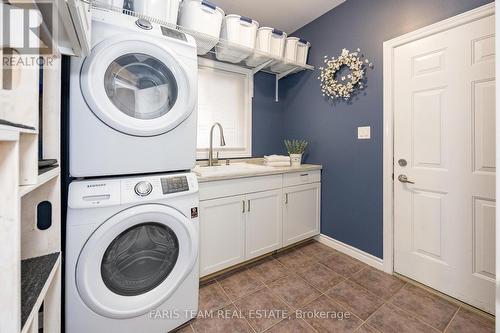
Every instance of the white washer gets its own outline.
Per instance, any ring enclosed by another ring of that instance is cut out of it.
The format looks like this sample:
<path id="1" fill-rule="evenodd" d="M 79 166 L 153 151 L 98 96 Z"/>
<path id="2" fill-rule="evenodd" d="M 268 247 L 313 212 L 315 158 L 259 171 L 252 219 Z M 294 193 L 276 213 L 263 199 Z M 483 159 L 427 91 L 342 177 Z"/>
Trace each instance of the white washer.
<path id="1" fill-rule="evenodd" d="M 189 35 L 128 15 L 97 9 L 93 13 L 92 30 L 92 52 L 86 59 L 73 57 L 71 61 L 70 92 L 70 174 L 74 177 L 84 177 L 135 174 L 187 170 L 195 166 L 196 155 L 197 119 L 197 56 L 195 40 Z"/>
<path id="2" fill-rule="evenodd" d="M 198 183 L 195 175 L 191 173 L 172 174 L 125 178 L 113 178 L 88 181 L 74 181 L 69 186 L 66 240 L 65 297 L 66 333 L 103 333 L 110 332 L 133 333 L 141 332 L 154 333 L 166 333 L 196 316 L 198 307 L 199 274 L 198 265 L 199 232 L 198 207 Z"/>

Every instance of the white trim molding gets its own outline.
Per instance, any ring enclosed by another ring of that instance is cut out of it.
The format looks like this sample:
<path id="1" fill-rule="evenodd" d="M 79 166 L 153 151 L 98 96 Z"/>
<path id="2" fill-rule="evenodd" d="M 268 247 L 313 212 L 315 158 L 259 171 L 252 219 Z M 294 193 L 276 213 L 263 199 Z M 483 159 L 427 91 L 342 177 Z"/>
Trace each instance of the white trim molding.
<path id="1" fill-rule="evenodd" d="M 388 273 L 392 274 L 394 266 L 394 246 L 393 215 L 394 211 L 393 202 L 393 162 L 394 158 L 393 153 L 393 124 L 394 114 L 393 93 L 394 89 L 393 85 L 394 81 L 394 53 L 396 48 L 411 42 L 472 22 L 494 14 L 495 10 L 495 4 L 494 2 L 450 18 L 414 31 L 388 41 L 384 42 L 383 49 L 383 85 L 384 83 L 383 105 L 383 210 L 383 270 Z"/>
<path id="2" fill-rule="evenodd" d="M 384 270 L 383 260 L 377 257 L 342 242 L 334 239 L 324 234 L 320 234 L 317 238 L 318 242 L 319 242 L 336 250 L 352 257 L 368 265 L 380 270 Z"/>
<path id="3" fill-rule="evenodd" d="M 500 319 L 500 283 L 496 283 L 496 317 Z M 496 161 L 497 165 L 500 165 L 500 131 L 496 130 Z M 496 247 L 496 277 L 500 277 L 500 247 L 498 244 Z M 496 177 L 496 198 L 500 198 L 500 177 Z M 500 34 L 500 21 L 496 20 L 496 42 L 498 46 L 498 37 Z M 496 125 L 496 129 L 500 129 L 500 119 L 499 112 L 497 106 Z M 500 64 L 500 52 L 497 51 L 495 58 L 496 64 Z M 500 228 L 496 227 L 496 238 L 497 244 L 500 237 Z M 500 89 L 496 88 L 496 100 L 500 102 Z M 500 66 L 496 65 L 496 78 L 500 77 Z M 496 226 L 500 225 L 500 214 L 496 214 Z M 496 2 L 496 9 L 500 10 L 500 2 Z"/>

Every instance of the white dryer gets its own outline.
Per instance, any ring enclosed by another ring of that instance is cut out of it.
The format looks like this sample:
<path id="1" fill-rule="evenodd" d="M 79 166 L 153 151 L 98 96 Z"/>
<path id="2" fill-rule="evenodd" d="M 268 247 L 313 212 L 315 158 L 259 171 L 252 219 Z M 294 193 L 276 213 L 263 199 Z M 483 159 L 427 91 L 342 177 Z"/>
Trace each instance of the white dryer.
<path id="1" fill-rule="evenodd" d="M 198 217 L 198 186 L 196 176 L 191 173 L 182 173 L 128 178 L 114 178 L 99 180 L 72 182 L 69 188 L 66 239 L 66 256 L 65 279 L 66 285 L 65 308 L 67 333 L 107 333 L 111 332 L 132 333 L 142 332 L 153 333 L 166 333 L 196 316 L 198 307 L 199 274 L 198 265 L 199 232 Z"/>
<path id="2" fill-rule="evenodd" d="M 197 60 L 196 43 L 191 36 L 136 17 L 109 11 L 96 9 L 93 14 L 92 29 L 92 53 L 85 58 L 72 58 L 71 64 L 70 91 L 70 174 L 74 177 L 138 174 L 158 172 L 188 170 L 195 166 L 197 123 Z"/>

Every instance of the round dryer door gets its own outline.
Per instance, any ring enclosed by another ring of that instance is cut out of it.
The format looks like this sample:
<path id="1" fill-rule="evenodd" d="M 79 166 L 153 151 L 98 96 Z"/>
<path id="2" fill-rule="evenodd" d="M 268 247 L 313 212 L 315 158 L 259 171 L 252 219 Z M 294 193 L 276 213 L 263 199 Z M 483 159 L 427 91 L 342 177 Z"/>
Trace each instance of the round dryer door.
<path id="1" fill-rule="evenodd" d="M 98 314 L 110 318 L 132 318 L 146 313 L 166 301 L 194 268 L 198 253 L 198 236 L 189 219 L 175 209 L 160 204 L 148 204 L 130 208 L 115 215 L 105 222 L 91 235 L 81 252 L 76 266 L 76 280 L 78 292 L 86 305 Z"/>
<path id="2" fill-rule="evenodd" d="M 107 125 L 119 131 L 130 135 L 141 136 L 153 136 L 162 134 L 176 127 L 189 116 L 196 106 L 197 86 L 196 77 L 191 77 L 180 62 L 175 57 L 176 53 L 158 40 L 149 36 L 121 35 L 103 41 L 94 48 L 83 64 L 80 80 L 83 95 L 87 103 L 95 115 Z"/>

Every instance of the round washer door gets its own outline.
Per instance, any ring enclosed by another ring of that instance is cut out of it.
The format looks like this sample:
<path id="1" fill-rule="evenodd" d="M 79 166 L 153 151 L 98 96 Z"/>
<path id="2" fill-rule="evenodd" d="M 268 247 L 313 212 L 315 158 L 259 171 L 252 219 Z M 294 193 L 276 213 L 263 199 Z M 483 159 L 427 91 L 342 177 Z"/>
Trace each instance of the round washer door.
<path id="1" fill-rule="evenodd" d="M 88 307 L 98 314 L 110 318 L 130 318 L 142 315 L 166 301 L 194 268 L 198 253 L 198 235 L 190 220 L 178 211 L 170 207 L 157 204 L 146 204 L 127 209 L 113 216 L 102 224 L 90 237 L 81 251 L 76 268 L 76 282 L 78 291 L 82 299 Z"/>
<path id="2" fill-rule="evenodd" d="M 119 35 L 112 38 L 105 40 L 96 46 L 85 60 L 80 75 L 80 82 L 83 95 L 92 112 L 107 125 L 116 130 L 133 136 L 156 136 L 169 131 L 177 126 L 193 112 L 196 102 L 197 83 L 188 74 L 184 68 L 174 57 L 175 53 L 157 39 L 148 36 L 126 35 Z"/>

